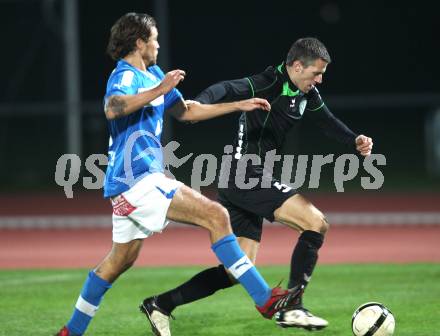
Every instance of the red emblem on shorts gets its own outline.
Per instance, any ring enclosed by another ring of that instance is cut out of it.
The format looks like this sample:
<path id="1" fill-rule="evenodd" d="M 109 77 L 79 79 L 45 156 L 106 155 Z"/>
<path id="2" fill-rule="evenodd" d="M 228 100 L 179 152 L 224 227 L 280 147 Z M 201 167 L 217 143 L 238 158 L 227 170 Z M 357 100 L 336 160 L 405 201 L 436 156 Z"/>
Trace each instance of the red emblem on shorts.
<path id="1" fill-rule="evenodd" d="M 123 195 L 119 195 L 111 200 L 113 208 L 113 213 L 118 216 L 127 216 L 133 212 L 136 208 L 127 201 Z"/>

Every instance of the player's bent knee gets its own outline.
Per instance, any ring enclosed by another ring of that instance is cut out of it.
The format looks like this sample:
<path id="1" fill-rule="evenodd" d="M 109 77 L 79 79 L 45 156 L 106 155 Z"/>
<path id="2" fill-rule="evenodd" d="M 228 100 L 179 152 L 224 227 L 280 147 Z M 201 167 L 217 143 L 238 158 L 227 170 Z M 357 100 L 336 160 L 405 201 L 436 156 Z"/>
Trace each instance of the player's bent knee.
<path id="1" fill-rule="evenodd" d="M 321 220 L 320 233 L 324 235 L 326 234 L 328 230 L 330 225 L 326 219 L 326 218 L 324 215 Z"/>
<path id="2" fill-rule="evenodd" d="M 329 228 L 329 224 L 324 216 L 320 211 L 314 215 L 311 219 L 308 225 L 310 230 L 318 232 L 324 235 L 325 235 Z"/>
<path id="3" fill-rule="evenodd" d="M 320 232 L 321 234 L 325 235 L 329 228 L 329 224 L 326 219 L 326 218 L 323 213 L 319 211 L 319 212 L 316 217 L 317 217 L 315 221 L 316 221 L 316 231 Z"/>
<path id="4" fill-rule="evenodd" d="M 212 202 L 208 207 L 207 212 L 207 219 L 209 227 L 213 230 L 219 232 L 229 232 L 230 228 L 229 215 L 227 211 L 223 206 L 216 202 Z"/>

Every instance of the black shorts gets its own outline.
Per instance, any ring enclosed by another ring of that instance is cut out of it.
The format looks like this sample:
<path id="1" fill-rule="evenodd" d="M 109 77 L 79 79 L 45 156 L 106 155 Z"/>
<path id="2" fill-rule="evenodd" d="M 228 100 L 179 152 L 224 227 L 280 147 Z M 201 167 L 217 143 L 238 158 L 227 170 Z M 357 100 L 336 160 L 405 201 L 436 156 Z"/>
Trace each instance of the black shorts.
<path id="1" fill-rule="evenodd" d="M 281 183 L 277 179 L 273 179 L 270 188 L 261 188 L 260 184 L 251 189 L 240 189 L 230 183 L 229 188 L 218 188 L 218 200 L 229 212 L 232 228 L 235 235 L 239 237 L 245 237 L 260 242 L 262 233 L 262 224 L 264 218 L 270 221 L 274 221 L 274 211 L 280 207 L 287 199 L 297 193 L 297 191 Z"/>

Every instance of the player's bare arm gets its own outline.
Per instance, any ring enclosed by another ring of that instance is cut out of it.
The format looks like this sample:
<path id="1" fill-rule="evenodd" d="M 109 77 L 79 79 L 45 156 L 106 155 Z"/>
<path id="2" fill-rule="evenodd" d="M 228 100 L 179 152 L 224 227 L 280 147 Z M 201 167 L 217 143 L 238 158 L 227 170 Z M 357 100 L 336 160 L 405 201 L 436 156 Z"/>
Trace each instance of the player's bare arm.
<path id="1" fill-rule="evenodd" d="M 210 104 L 203 104 L 193 101 L 181 101 L 173 105 L 168 111 L 180 121 L 188 121 L 192 122 L 206 120 L 210 119 L 230 113 L 238 111 L 249 112 L 258 109 L 268 111 L 270 111 L 271 106 L 267 100 L 259 98 L 254 98 L 245 100 L 228 103 Z"/>
<path id="2" fill-rule="evenodd" d="M 160 96 L 165 94 L 177 86 L 179 82 L 183 80 L 185 76 L 185 72 L 182 70 L 173 70 L 166 74 L 160 85 L 150 90 L 134 95 L 114 95 L 107 98 L 105 105 L 105 110 L 106 118 L 109 120 L 120 118 L 128 115 L 138 110 Z"/>
<path id="3" fill-rule="evenodd" d="M 355 143 L 356 141 L 356 149 L 362 156 L 366 156 L 370 155 L 372 150 L 373 144 L 372 138 L 368 137 L 364 135 L 360 135 L 356 138 Z"/>

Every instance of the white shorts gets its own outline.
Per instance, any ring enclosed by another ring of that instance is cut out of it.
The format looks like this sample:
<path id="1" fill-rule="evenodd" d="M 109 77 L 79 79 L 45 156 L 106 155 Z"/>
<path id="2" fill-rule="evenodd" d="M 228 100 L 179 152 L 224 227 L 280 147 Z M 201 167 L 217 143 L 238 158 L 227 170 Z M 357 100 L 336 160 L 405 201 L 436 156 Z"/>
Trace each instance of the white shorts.
<path id="1" fill-rule="evenodd" d="M 160 232 L 165 228 L 169 221 L 167 220 L 166 215 L 174 194 L 183 184 L 176 180 L 171 179 L 159 172 L 148 175 L 138 182 L 130 189 L 117 196 L 111 198 L 113 209 L 113 214 L 112 218 L 113 226 L 113 241 L 117 243 L 126 243 L 136 239 L 143 239 L 151 235 L 156 232 Z"/>

